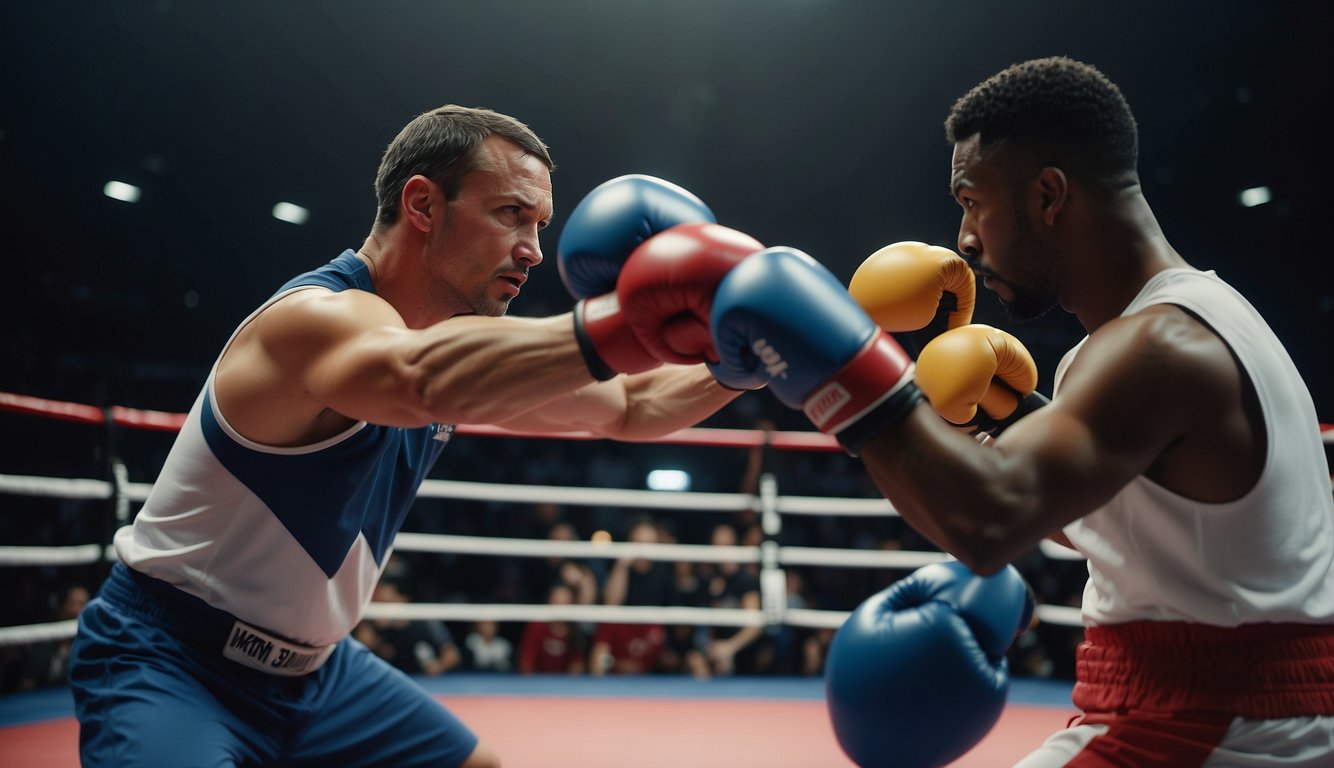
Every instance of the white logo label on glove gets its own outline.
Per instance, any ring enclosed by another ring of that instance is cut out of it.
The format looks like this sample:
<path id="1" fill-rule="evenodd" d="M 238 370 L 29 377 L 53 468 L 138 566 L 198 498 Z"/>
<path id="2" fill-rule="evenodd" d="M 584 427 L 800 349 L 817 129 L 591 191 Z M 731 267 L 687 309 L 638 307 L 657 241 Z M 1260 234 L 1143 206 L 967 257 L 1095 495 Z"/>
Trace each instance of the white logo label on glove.
<path id="1" fill-rule="evenodd" d="M 765 366 L 765 371 L 769 378 L 787 378 L 786 372 L 788 365 L 774 348 L 769 344 L 765 338 L 758 338 L 752 344 L 752 350 Z"/>
<path id="2" fill-rule="evenodd" d="M 585 322 L 589 322 L 601 320 L 611 316 L 619 312 L 619 302 L 616 293 L 609 293 L 601 296 L 586 300 L 584 306 L 584 316 Z"/>
<path id="3" fill-rule="evenodd" d="M 815 392 L 804 404 L 803 409 L 807 416 L 817 428 L 823 429 L 826 423 L 844 406 L 851 402 L 851 395 L 848 390 L 836 381 L 828 384 Z"/>

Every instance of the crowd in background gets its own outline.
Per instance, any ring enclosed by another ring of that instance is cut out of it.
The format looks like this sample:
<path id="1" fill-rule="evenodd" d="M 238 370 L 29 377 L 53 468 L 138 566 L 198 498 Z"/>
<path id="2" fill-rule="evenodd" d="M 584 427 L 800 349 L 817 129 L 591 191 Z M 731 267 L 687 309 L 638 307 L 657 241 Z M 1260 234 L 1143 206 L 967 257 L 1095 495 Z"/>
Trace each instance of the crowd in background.
<path id="1" fill-rule="evenodd" d="M 404 671 L 425 676 L 463 671 L 515 674 L 630 674 L 819 676 L 833 630 L 786 626 L 742 628 L 686 625 L 366 620 L 354 635 Z M 374 598 L 377 602 L 550 604 L 759 608 L 759 565 L 576 558 L 540 558 L 398 551 L 390 560 Z M 760 473 L 773 473 L 781 495 L 871 498 L 880 497 L 857 461 L 841 453 L 456 436 L 431 476 L 477 482 L 642 489 L 649 469 L 667 467 L 688 471 L 694 491 L 755 493 Z M 764 539 L 757 511 L 639 510 L 605 507 L 465 501 L 421 497 L 406 521 L 404 531 L 477 536 L 587 541 L 598 531 L 615 541 L 756 546 Z M 101 428 L 2 414 L 3 426 L 32 433 L 36 447 L 0 471 L 10 474 L 75 477 L 105 477 L 109 443 L 133 482 L 153 482 L 173 436 L 124 430 L 108 441 Z M 107 573 L 106 563 L 62 566 L 0 566 L 0 588 L 6 593 L 4 626 L 72 618 Z M 70 545 L 109 540 L 115 513 L 110 501 L 0 496 L 6 545 Z M 865 550 L 930 550 L 934 547 L 896 517 L 787 515 L 777 539 L 780 545 Z M 908 568 L 786 567 L 788 607 L 846 611 L 908 573 Z M 1039 624 L 1016 643 L 1011 660 L 1017 675 L 1073 678 L 1073 649 L 1083 634 L 1075 627 Z M 7 692 L 62 684 L 68 641 L 0 646 L 0 690 Z M 1083 562 L 1049 560 L 1035 552 L 1016 563 L 1045 604 L 1078 605 L 1086 572 Z M 709 427 L 802 429 L 800 422 L 734 408 Z"/>

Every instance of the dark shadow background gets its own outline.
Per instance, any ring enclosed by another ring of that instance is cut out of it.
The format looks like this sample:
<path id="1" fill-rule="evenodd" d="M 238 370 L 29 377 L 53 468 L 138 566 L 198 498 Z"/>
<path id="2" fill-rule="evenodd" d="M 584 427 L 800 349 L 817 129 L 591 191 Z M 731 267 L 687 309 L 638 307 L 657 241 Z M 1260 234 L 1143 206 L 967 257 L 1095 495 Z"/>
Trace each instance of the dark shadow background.
<path id="1" fill-rule="evenodd" d="M 550 145 L 559 167 L 554 178 L 558 221 L 544 241 L 551 258 L 563 216 L 598 182 L 630 171 L 660 175 L 696 191 L 725 222 L 762 240 L 806 249 L 846 281 L 862 258 L 885 243 L 912 238 L 953 246 L 958 212 L 946 193 L 950 152 L 940 125 L 952 101 L 985 76 L 1023 58 L 1062 53 L 1094 63 L 1122 86 L 1142 126 L 1141 177 L 1171 242 L 1197 266 L 1215 269 L 1249 296 L 1274 326 L 1310 383 L 1322 421 L 1334 421 L 1334 374 L 1328 352 L 1334 314 L 1327 123 L 1334 14 L 1328 4 L 1292 2 L 1168 2 L 769 0 L 426 2 L 56 2 L 9 4 L 0 14 L 0 216 L 5 226 L 8 286 L 0 358 L 0 389 L 54 398 L 172 410 L 186 409 L 221 343 L 243 316 L 287 278 L 362 242 L 373 216 L 372 178 L 382 149 L 408 119 L 443 102 L 488 106 L 525 119 Z M 1083 334 L 1072 317 L 1059 314 L 1013 329 L 1038 357 L 1046 391 L 1059 355 Z M 512 306 L 517 315 L 565 311 L 570 303 L 550 262 Z M 269 213 L 280 199 L 311 209 L 304 227 L 277 221 Z M 142 200 L 128 205 L 101 194 L 110 178 L 141 186 Z M 1237 192 L 1258 184 L 1273 189 L 1272 203 L 1242 208 Z M 994 298 L 983 292 L 978 321 L 1007 325 Z M 776 409 L 763 393 L 750 409 Z"/>

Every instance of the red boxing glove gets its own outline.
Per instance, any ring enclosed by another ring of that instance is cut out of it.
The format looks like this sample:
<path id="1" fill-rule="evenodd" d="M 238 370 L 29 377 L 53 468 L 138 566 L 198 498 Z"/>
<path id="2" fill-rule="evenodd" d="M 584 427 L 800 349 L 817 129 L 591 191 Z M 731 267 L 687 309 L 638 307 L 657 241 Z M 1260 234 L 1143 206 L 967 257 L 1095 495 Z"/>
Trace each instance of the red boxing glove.
<path id="1" fill-rule="evenodd" d="M 616 292 L 621 312 L 644 349 L 660 361 L 685 364 L 718 361 L 709 328 L 713 296 L 719 283 L 743 259 L 765 247 L 757 240 L 736 230 L 712 223 L 689 223 L 675 226 L 650 238 L 638 247 L 626 262 L 618 279 Z"/>
<path id="2" fill-rule="evenodd" d="M 647 351 L 631 329 L 621 308 L 617 294 L 612 292 L 577 302 L 573 310 L 575 338 L 590 373 L 599 381 L 606 381 L 621 373 L 638 373 L 658 367 L 662 362 Z"/>

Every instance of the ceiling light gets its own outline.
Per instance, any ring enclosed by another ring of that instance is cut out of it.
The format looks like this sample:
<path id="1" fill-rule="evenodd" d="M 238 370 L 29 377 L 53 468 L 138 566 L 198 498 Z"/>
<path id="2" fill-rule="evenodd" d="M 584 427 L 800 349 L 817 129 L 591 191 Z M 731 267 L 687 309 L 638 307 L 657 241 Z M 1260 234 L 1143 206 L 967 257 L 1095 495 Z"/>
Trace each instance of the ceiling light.
<path id="1" fill-rule="evenodd" d="M 1240 203 L 1245 207 L 1254 207 L 1265 204 L 1271 201 L 1272 197 L 1269 187 L 1260 186 L 1242 190 L 1239 194 Z"/>
<path id="2" fill-rule="evenodd" d="M 126 183 L 112 180 L 114 181 L 108 181 L 104 187 L 104 193 L 107 197 L 126 202 L 132 203 L 137 202 L 141 194 L 141 190 L 136 186 Z"/>
<path id="3" fill-rule="evenodd" d="M 274 207 L 272 211 L 274 218 L 297 225 L 304 224 L 307 220 L 309 216 L 309 212 L 306 208 L 287 202 L 279 202 Z"/>

